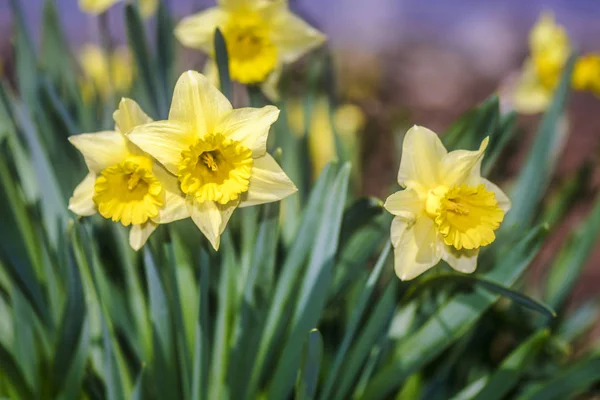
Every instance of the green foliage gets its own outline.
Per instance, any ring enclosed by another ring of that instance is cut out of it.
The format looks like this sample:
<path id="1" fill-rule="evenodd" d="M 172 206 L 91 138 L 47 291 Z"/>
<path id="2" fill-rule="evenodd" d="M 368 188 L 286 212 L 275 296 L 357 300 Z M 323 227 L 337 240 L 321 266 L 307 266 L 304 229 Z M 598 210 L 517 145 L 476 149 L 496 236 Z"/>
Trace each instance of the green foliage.
<path id="1" fill-rule="evenodd" d="M 411 282 L 401 282 L 394 276 L 389 237 L 390 216 L 383 212 L 380 199 L 357 197 L 349 183 L 351 166 L 342 152 L 311 182 L 306 138 L 292 135 L 287 116 L 288 92 L 282 91 L 281 112 L 270 145 L 301 192 L 281 202 L 236 211 L 222 239 L 221 251 L 215 252 L 189 220 L 161 226 L 139 254 L 129 248 L 124 228 L 98 217 L 79 220 L 66 210 L 67 199 L 87 169 L 65 139 L 70 134 L 104 128 L 106 111 L 113 109 L 117 99 L 84 103 L 77 84 L 78 72 L 52 1 L 45 1 L 42 29 L 44 44 L 36 54 L 17 1 L 10 2 L 15 19 L 16 89 L 2 81 L 0 92 L 0 397 L 23 399 L 134 399 L 171 398 L 194 399 L 344 399 L 348 398 L 561 399 L 584 393 L 600 379 L 599 351 L 566 354 L 600 314 L 594 301 L 567 313 L 564 305 L 597 239 L 600 225 L 600 201 L 564 246 L 552 264 L 541 302 L 535 293 L 523 293 L 520 280 L 543 244 L 548 232 L 561 220 L 583 181 L 563 187 L 541 216 L 537 213 L 546 194 L 560 137 L 559 120 L 563 114 L 572 62 L 567 67 L 553 103 L 543 119 L 535 143 L 513 190 L 513 208 L 494 248 L 482 254 L 479 270 L 471 277 L 443 271 L 443 265 Z M 136 98 L 153 117 L 165 117 L 177 71 L 172 19 L 166 2 L 162 2 L 157 15 L 156 40 L 151 41 L 135 4 L 126 4 L 124 16 L 128 41 L 137 67 Z M 490 136 L 489 152 L 482 166 L 484 173 L 494 171 L 515 128 L 515 113 L 501 114 L 496 95 L 459 118 L 444 138 L 449 148 L 475 148 L 485 136 Z M 331 81 L 330 62 L 320 56 L 310 59 L 303 100 L 307 109 L 306 127 L 322 80 Z M 224 37 L 217 31 L 215 45 L 222 91 L 231 97 L 238 88 L 230 82 Z M 253 104 L 265 100 L 249 87 Z"/>

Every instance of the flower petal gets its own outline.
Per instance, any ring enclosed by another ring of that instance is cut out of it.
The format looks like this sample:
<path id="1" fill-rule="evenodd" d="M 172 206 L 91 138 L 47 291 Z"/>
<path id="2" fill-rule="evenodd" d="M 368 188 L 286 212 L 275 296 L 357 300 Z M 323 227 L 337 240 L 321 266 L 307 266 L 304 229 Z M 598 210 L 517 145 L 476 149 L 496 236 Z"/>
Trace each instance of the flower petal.
<path id="1" fill-rule="evenodd" d="M 475 151 L 460 150 L 456 150 L 449 153 L 442 159 L 441 168 L 441 180 L 446 186 L 451 187 L 465 183 L 468 181 L 479 180 L 480 176 L 480 169 L 482 160 L 490 138 L 486 137 L 481 144 L 479 150 Z"/>
<path id="2" fill-rule="evenodd" d="M 494 193 L 499 206 L 506 214 L 510 210 L 511 206 L 511 202 L 507 195 L 496 185 L 485 178 L 481 178 L 480 183 L 484 184 L 487 190 Z"/>
<path id="3" fill-rule="evenodd" d="M 264 156 L 254 160 L 250 180 L 248 191 L 242 195 L 241 199 L 240 207 L 245 207 L 278 201 L 296 192 L 297 188 L 273 158 L 267 152 Z"/>
<path id="4" fill-rule="evenodd" d="M 175 28 L 175 35 L 183 46 L 204 50 L 208 54 L 213 54 L 214 34 L 217 27 L 221 27 L 226 24 L 228 17 L 228 13 L 220 7 L 212 7 L 193 15 L 183 18 Z"/>
<path id="5" fill-rule="evenodd" d="M 424 208 L 424 202 L 420 200 L 416 192 L 411 189 L 407 189 L 396 192 L 388 197 L 385 202 L 384 207 L 387 211 L 396 216 L 402 216 L 404 219 L 413 220 L 417 217 Z"/>
<path id="6" fill-rule="evenodd" d="M 142 224 L 133 225 L 130 231 L 129 240 L 130 246 L 137 252 L 146 242 L 150 236 L 159 225 L 151 221 L 147 222 Z"/>
<path id="7" fill-rule="evenodd" d="M 477 266 L 477 260 L 479 253 L 479 249 L 468 250 L 464 249 L 457 251 L 453 246 L 442 245 L 442 259 L 445 261 L 455 270 L 462 273 L 473 273 Z"/>
<path id="8" fill-rule="evenodd" d="M 277 120 L 279 113 L 279 109 L 271 105 L 260 108 L 245 108 L 235 109 L 224 118 L 217 126 L 217 131 L 234 140 L 239 141 L 245 146 L 252 150 L 252 155 L 254 158 L 261 157 L 266 154 L 266 146 L 269 130 L 272 124 Z"/>
<path id="9" fill-rule="evenodd" d="M 187 207 L 184 195 L 180 189 L 178 179 L 159 165 L 155 164 L 153 170 L 153 174 L 160 182 L 165 192 L 165 203 L 163 207 L 159 209 L 158 217 L 153 218 L 153 222 L 163 224 L 190 217 L 190 214 Z"/>
<path id="10" fill-rule="evenodd" d="M 215 250 L 218 250 L 220 243 L 220 236 L 224 230 L 233 212 L 239 204 L 239 200 L 232 201 L 224 205 L 209 201 L 199 203 L 188 197 L 186 204 L 191 217 L 194 222 L 210 242 Z"/>
<path id="11" fill-rule="evenodd" d="M 91 14 L 96 15 L 100 14 L 104 12 L 110 7 L 121 0 L 79 0 L 79 6 L 81 10 L 87 13 Z"/>
<path id="12" fill-rule="evenodd" d="M 90 216 L 96 214 L 96 206 L 93 200 L 95 180 L 96 180 L 96 174 L 91 171 L 75 189 L 72 196 L 69 201 L 68 209 L 80 216 Z"/>
<path id="13" fill-rule="evenodd" d="M 214 133 L 217 125 L 219 121 L 232 111 L 232 105 L 227 99 L 215 86 L 211 84 L 208 78 L 201 74 L 195 71 L 188 71 L 183 73 L 177 82 L 175 87 L 169 116 L 169 120 L 174 120 L 184 122 L 193 127 L 193 132 L 200 138 L 209 133 Z"/>
<path id="14" fill-rule="evenodd" d="M 395 217 L 392 222 L 391 231 L 391 240 L 394 247 L 395 272 L 401 280 L 409 280 L 414 278 L 437 264 L 441 258 L 441 251 L 433 220 L 427 217 L 422 217 L 418 218 L 414 221 L 410 221 L 400 217 Z"/>
<path id="15" fill-rule="evenodd" d="M 513 91 L 512 100 L 512 107 L 518 112 L 524 114 L 533 114 L 538 113 L 546 109 L 549 105 L 552 98 L 553 92 L 545 87 L 540 80 L 535 69 L 535 65 L 531 59 L 527 59 L 524 64 L 522 72 Z"/>
<path id="16" fill-rule="evenodd" d="M 426 128 L 416 125 L 407 131 L 403 142 L 402 155 L 398 176 L 398 181 L 401 186 L 406 187 L 410 184 L 415 184 L 421 186 L 432 186 L 437 184 L 439 180 L 439 170 L 442 158 L 448 153 L 437 134 Z"/>
<path id="17" fill-rule="evenodd" d="M 293 62 L 312 49 L 324 43 L 326 39 L 325 35 L 296 16 L 288 9 L 286 2 L 278 2 L 282 4 L 272 4 L 273 9 L 269 21 L 272 31 L 271 37 L 280 52 L 280 59 L 287 64 Z"/>
<path id="18" fill-rule="evenodd" d="M 68 139 L 82 154 L 90 172 L 99 173 L 104 169 L 110 166 L 122 162 L 128 155 L 127 142 L 125 137 L 121 133 L 113 131 L 104 131 L 95 133 L 87 133 L 71 136 Z"/>
<path id="19" fill-rule="evenodd" d="M 116 125 L 116 129 L 125 134 L 131 131 L 134 127 L 151 122 L 152 120 L 140 107 L 134 100 L 127 98 L 121 98 L 118 109 L 112 114 Z"/>
<path id="20" fill-rule="evenodd" d="M 157 121 L 135 127 L 127 136 L 129 140 L 156 159 L 171 173 L 176 174 L 181 157 L 181 152 L 197 142 L 197 138 L 194 134 L 190 125 L 175 121 Z"/>

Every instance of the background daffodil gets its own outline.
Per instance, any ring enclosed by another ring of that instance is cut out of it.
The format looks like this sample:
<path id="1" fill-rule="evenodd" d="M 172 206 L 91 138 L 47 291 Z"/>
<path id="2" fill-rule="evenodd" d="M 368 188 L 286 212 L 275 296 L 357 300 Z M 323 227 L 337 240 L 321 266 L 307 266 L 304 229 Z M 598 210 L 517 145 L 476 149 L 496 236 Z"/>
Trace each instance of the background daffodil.
<path id="1" fill-rule="evenodd" d="M 92 44 L 88 44 L 83 47 L 79 53 L 79 61 L 83 73 L 83 77 L 80 81 L 80 85 L 84 101 L 88 102 L 93 100 L 96 96 L 102 99 L 107 99 L 111 93 L 124 94 L 130 90 L 133 79 L 133 60 L 127 47 L 120 47 L 114 50 L 111 54 L 107 56 L 104 50 L 97 46 Z"/>
<path id="2" fill-rule="evenodd" d="M 244 84 L 253 84 L 264 83 L 272 87 L 265 92 L 272 95 L 273 80 L 268 79 L 278 76 L 282 63 L 291 63 L 310 50 L 321 44 L 325 39 L 324 35 L 293 14 L 289 9 L 287 1 L 243 0 L 220 0 L 217 7 L 210 8 L 197 14 L 184 18 L 174 30 L 179 41 L 185 46 L 200 49 L 214 58 L 214 33 L 217 27 L 222 31 L 226 40 L 231 78 Z M 216 69 L 209 64 L 209 70 Z"/>
<path id="3" fill-rule="evenodd" d="M 395 273 L 403 280 L 412 279 L 434 266 L 442 259 L 459 272 L 472 273 L 476 268 L 479 249 L 495 241 L 494 231 L 498 228 L 510 206 L 510 201 L 501 189 L 480 175 L 481 162 L 488 142 L 486 138 L 477 151 L 458 150 L 448 153 L 437 134 L 423 127 L 415 126 L 407 132 L 404 140 L 398 182 L 405 189 L 388 197 L 384 207 L 395 216 L 391 228 L 391 238 L 395 253 Z"/>
<path id="4" fill-rule="evenodd" d="M 176 84 L 168 120 L 154 122 L 134 128 L 127 136 L 131 141 L 154 157 L 170 172 L 178 177 L 180 186 L 186 197 L 186 204 L 193 220 L 215 248 L 219 248 L 220 236 L 235 208 L 277 201 L 297 191 L 295 186 L 275 161 L 266 151 L 267 136 L 271 125 L 278 117 L 279 110 L 275 107 L 233 109 L 229 101 L 202 75 L 194 71 L 188 71 L 181 76 Z"/>
<path id="5" fill-rule="evenodd" d="M 75 190 L 69 202 L 69 209 L 80 216 L 89 216 L 98 212 L 104 217 L 127 226 L 132 225 L 129 238 L 131 247 L 138 251 L 158 225 L 189 217 L 185 203 L 177 184 L 177 179 L 130 142 L 124 135 L 136 126 L 152 121 L 133 100 L 123 98 L 113 116 L 116 124 L 115 131 L 108 131 L 76 135 L 69 138 L 70 142 L 83 154 L 89 173 Z"/>

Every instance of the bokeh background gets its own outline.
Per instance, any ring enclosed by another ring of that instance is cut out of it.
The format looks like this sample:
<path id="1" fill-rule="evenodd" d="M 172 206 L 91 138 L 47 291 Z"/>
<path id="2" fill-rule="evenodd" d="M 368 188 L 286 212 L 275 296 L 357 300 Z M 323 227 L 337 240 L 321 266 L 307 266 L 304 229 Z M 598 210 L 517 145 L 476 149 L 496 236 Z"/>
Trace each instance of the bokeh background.
<path id="1" fill-rule="evenodd" d="M 337 84 L 341 100 L 359 105 L 368 117 L 360 138 L 362 145 L 362 192 L 385 198 L 394 182 L 398 164 L 397 134 L 409 125 L 419 124 L 442 133 L 455 118 L 496 91 L 502 95 L 507 92 L 527 53 L 527 34 L 542 11 L 551 11 L 568 32 L 575 47 L 582 52 L 600 51 L 600 1 L 594 0 L 360 0 L 290 0 L 292 9 L 327 34 L 339 77 Z M 564 184 L 583 168 L 589 168 L 591 177 L 572 210 L 537 261 L 529 279 L 533 286 L 539 278 L 558 245 L 588 211 L 600 184 L 600 100 L 587 93 L 571 94 L 568 116 L 568 135 L 553 186 Z M 76 0 L 57 0 L 64 27 L 74 52 L 85 43 L 100 42 L 98 20 L 79 11 Z M 509 161 L 501 178 L 509 183 L 527 151 L 532 132 L 540 116 L 524 116 L 519 119 L 517 138 L 505 154 Z M 600 242 L 571 300 L 575 303 L 593 297 L 600 289 Z M 11 31 L 12 23 L 7 0 L 0 0 L 0 55 L 3 74 L 10 78 L 12 71 Z M 177 16 L 181 17 L 213 5 L 215 0 L 166 0 Z M 108 18 L 112 38 L 117 44 L 126 42 L 123 27 L 123 4 L 110 8 Z M 35 31 L 40 24 L 43 0 L 21 0 L 30 28 Z M 181 69 L 202 69 L 203 59 L 198 53 L 182 50 Z"/>

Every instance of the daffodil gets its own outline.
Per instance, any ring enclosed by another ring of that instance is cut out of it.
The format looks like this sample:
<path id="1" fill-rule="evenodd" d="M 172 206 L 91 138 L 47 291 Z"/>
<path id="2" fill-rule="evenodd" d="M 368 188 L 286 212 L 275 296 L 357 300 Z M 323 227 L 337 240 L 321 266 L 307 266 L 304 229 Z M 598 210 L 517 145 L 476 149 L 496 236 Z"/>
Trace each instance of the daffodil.
<path id="1" fill-rule="evenodd" d="M 186 205 L 193 220 L 215 248 L 219 248 L 220 236 L 233 212 L 237 208 L 277 201 L 297 191 L 294 185 L 272 157 L 266 151 L 267 136 L 271 125 L 278 117 L 279 110 L 275 107 L 233 109 L 227 98 L 214 87 L 206 77 L 194 71 L 187 71 L 180 77 L 175 87 L 168 120 L 154 122 L 136 127 L 127 135 L 131 141 L 159 161 L 167 170 L 178 178 L 180 187 L 186 198 Z"/>
<path id="2" fill-rule="evenodd" d="M 110 94 L 115 92 L 121 94 L 125 93 L 131 88 L 133 77 L 133 61 L 127 47 L 120 47 L 114 50 L 114 52 L 108 56 L 101 48 L 95 45 L 89 44 L 83 47 L 79 54 L 79 60 L 84 77 L 81 81 L 82 94 L 84 101 L 90 101 L 96 96 L 106 100 Z"/>
<path id="3" fill-rule="evenodd" d="M 89 14 L 96 15 L 101 14 L 108 10 L 111 6 L 123 0 L 79 0 L 79 6 L 81 10 Z"/>
<path id="4" fill-rule="evenodd" d="M 290 11 L 286 0 L 271 1 L 265 0 L 219 0 L 217 6 L 185 18 L 176 27 L 175 34 L 179 41 L 185 46 L 202 50 L 214 59 L 214 34 L 217 27 L 222 31 L 227 45 L 231 78 L 244 84 L 274 83 L 268 77 L 277 76 L 282 64 L 293 62 L 310 50 L 321 44 L 325 39 L 321 33 L 296 16 Z M 213 72 L 215 67 L 209 67 Z"/>
<path id="5" fill-rule="evenodd" d="M 549 105 L 565 64 L 571 52 L 571 46 L 569 38 L 564 28 L 556 24 L 553 15 L 544 12 L 532 30 L 529 37 L 530 57 L 525 61 L 522 73 L 514 93 L 514 106 L 517 111 L 524 113 L 536 113 L 544 110 Z"/>
<path id="6" fill-rule="evenodd" d="M 600 54 L 591 53 L 580 57 L 575 64 L 573 73 L 572 82 L 573 88 L 577 90 L 587 90 L 593 92 L 595 95 L 600 96 Z"/>
<path id="7" fill-rule="evenodd" d="M 76 188 L 69 202 L 69 209 L 79 216 L 90 216 L 98 212 L 104 217 L 131 227 L 129 240 L 131 247 L 137 250 L 141 248 L 158 225 L 189 217 L 184 198 L 178 186 L 177 178 L 169 173 L 149 156 L 128 140 L 124 134 L 138 126 L 152 121 L 133 100 L 123 98 L 113 116 L 116 126 L 114 131 L 81 134 L 69 137 L 69 141 L 83 154 L 89 173 Z"/>
<path id="8" fill-rule="evenodd" d="M 458 272 L 471 273 L 476 269 L 479 250 L 495 241 L 495 234 L 510 206 L 510 201 L 501 189 L 480 175 L 480 167 L 488 141 L 487 137 L 477 151 L 459 150 L 448 152 L 435 133 L 423 127 L 415 126 L 407 132 L 404 140 L 398 182 L 405 189 L 388 196 L 384 207 L 395 216 L 391 228 L 391 238 L 395 253 L 395 271 L 400 279 L 409 281 L 443 260 Z"/>

